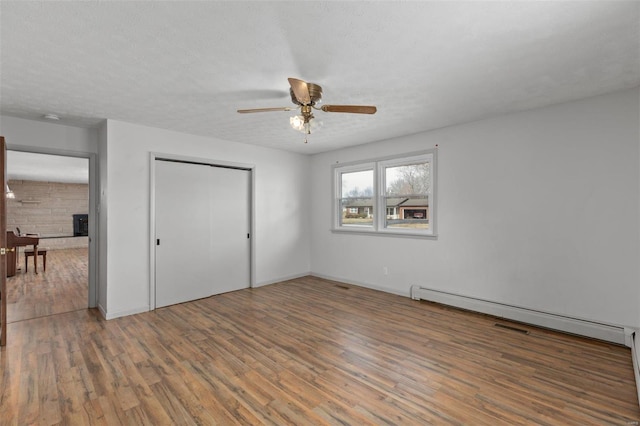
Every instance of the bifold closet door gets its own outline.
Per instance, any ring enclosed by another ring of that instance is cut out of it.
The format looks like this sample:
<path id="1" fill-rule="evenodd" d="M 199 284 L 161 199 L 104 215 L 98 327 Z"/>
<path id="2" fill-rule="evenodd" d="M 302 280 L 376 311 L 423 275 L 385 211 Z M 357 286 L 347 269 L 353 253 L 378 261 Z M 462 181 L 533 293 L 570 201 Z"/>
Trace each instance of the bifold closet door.
<path id="1" fill-rule="evenodd" d="M 198 299 L 225 292 L 249 287 L 250 283 L 250 171 L 215 167 L 207 165 L 155 160 L 155 217 L 156 225 L 155 294 L 156 308 Z"/>

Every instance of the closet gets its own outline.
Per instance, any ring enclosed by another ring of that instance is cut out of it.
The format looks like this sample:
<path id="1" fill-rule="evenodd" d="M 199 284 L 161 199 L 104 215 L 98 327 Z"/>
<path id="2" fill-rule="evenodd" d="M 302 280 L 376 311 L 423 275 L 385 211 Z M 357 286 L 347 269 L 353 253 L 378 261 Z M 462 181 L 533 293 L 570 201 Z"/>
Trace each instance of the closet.
<path id="1" fill-rule="evenodd" d="M 238 168 L 156 159 L 155 169 L 155 308 L 198 299 L 230 291 L 248 288 L 250 283 L 251 170 Z"/>

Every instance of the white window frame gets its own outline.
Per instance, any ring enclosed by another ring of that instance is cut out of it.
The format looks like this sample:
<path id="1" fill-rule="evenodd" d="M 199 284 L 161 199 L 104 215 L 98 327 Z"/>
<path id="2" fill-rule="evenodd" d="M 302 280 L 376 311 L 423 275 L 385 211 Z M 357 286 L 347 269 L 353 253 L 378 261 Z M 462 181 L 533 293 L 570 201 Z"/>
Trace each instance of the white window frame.
<path id="1" fill-rule="evenodd" d="M 333 166 L 333 214 L 333 232 L 338 232 L 394 236 L 433 238 L 437 237 L 436 219 L 437 205 L 436 193 L 437 183 L 437 149 L 433 149 L 414 153 L 409 153 L 391 157 L 387 157 L 345 164 L 337 164 Z M 385 168 L 425 162 L 430 163 L 430 175 L 431 183 L 427 194 L 429 202 L 429 229 L 401 228 L 386 228 L 386 215 L 387 209 L 385 200 L 386 194 Z M 373 226 L 364 226 L 344 225 L 340 224 L 342 189 L 342 174 L 373 169 L 374 176 L 373 188 L 374 198 L 373 202 L 374 216 Z"/>
<path id="2" fill-rule="evenodd" d="M 369 231 L 375 227 L 375 216 L 374 218 L 374 222 L 371 226 L 367 225 L 340 225 L 341 212 L 342 186 L 342 174 L 373 170 L 373 191 L 372 196 L 374 203 L 374 217 L 377 211 L 375 206 L 377 189 L 376 186 L 376 171 L 374 162 L 361 162 L 363 163 L 358 163 L 334 168 L 334 189 L 333 194 L 334 198 L 333 207 L 334 212 L 333 216 L 334 224 L 333 229 L 342 229 L 356 232 Z"/>

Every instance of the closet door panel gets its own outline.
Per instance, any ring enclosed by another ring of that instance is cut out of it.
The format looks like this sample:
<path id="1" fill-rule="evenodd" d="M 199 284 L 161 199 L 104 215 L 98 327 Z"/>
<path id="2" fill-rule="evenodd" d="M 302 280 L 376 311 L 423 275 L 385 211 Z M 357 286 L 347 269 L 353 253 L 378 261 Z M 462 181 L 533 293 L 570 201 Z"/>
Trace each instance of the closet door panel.
<path id="1" fill-rule="evenodd" d="M 212 291 L 211 258 L 211 214 L 210 209 L 211 179 L 209 166 L 157 160 L 155 179 L 156 245 L 155 274 L 156 308 L 210 296 Z"/>
<path id="2" fill-rule="evenodd" d="M 250 171 L 217 167 L 211 167 L 211 223 L 212 235 L 211 239 L 213 294 L 217 294 L 250 287 Z"/>

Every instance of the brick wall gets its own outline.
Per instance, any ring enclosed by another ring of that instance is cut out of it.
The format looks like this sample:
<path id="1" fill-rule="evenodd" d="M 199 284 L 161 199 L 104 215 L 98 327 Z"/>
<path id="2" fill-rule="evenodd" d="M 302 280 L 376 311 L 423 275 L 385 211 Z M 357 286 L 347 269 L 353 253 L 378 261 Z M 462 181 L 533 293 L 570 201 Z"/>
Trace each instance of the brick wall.
<path id="1" fill-rule="evenodd" d="M 17 226 L 24 233 L 36 233 L 43 237 L 48 236 L 73 235 L 73 214 L 88 214 L 88 184 L 78 184 L 16 180 L 9 180 L 8 185 L 15 194 L 15 200 L 7 199 L 7 230 L 15 230 Z M 40 246 L 52 249 L 60 248 L 87 247 L 88 243 L 88 237 L 41 239 Z"/>

